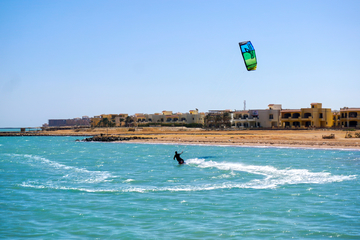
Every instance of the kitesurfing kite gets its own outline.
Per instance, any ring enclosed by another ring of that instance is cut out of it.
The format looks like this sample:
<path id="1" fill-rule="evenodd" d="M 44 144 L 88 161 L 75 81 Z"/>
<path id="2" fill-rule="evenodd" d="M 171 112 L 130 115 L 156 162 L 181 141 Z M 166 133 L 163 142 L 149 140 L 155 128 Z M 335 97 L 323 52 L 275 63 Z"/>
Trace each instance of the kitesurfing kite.
<path id="1" fill-rule="evenodd" d="M 244 59 L 244 62 L 248 71 L 251 71 L 256 70 L 257 66 L 257 62 L 255 52 L 255 50 L 251 42 L 249 41 L 245 41 L 243 42 L 239 42 L 239 44 L 243 59 Z"/>

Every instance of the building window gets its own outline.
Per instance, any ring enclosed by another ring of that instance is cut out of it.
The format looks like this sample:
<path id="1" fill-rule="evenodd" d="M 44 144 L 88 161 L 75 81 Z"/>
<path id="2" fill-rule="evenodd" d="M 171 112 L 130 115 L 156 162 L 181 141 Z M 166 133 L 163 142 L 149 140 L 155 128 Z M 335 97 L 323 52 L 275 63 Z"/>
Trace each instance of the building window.
<path id="1" fill-rule="evenodd" d="M 300 114 L 298 113 L 293 113 L 292 118 L 299 118 L 300 116 Z"/>
<path id="2" fill-rule="evenodd" d="M 323 113 L 319 113 L 319 118 L 323 118 Z"/>
<path id="3" fill-rule="evenodd" d="M 273 114 L 269 114 L 269 119 L 273 119 Z"/>
<path id="4" fill-rule="evenodd" d="M 356 118 L 357 116 L 357 112 L 350 112 L 349 115 L 350 118 Z"/>
<path id="5" fill-rule="evenodd" d="M 290 118 L 291 117 L 291 113 L 285 113 L 283 116 L 283 118 Z"/>
<path id="6" fill-rule="evenodd" d="M 308 118 L 311 117 L 311 113 L 304 113 L 304 118 Z"/>

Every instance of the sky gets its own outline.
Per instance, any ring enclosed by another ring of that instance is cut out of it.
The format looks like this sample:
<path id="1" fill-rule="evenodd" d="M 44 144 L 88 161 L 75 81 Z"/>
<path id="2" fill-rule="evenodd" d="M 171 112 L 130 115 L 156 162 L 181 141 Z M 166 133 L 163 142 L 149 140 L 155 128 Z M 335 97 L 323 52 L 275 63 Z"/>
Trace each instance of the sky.
<path id="1" fill-rule="evenodd" d="M 159 113 L 165 110 L 184 113 L 197 108 L 201 112 L 223 109 L 242 110 L 246 99 L 246 109 L 267 109 L 269 104 L 281 104 L 284 109 L 309 108 L 311 103 L 320 102 L 324 107 L 339 110 L 343 107 L 360 107 L 360 0 L 293 0 L 261 0 L 253 1 L 231 0 L 218 1 L 210 0 L 138 0 L 130 1 L 56 0 L 52 1 L 42 0 L 0 0 L 0 127 L 36 127 L 48 122 L 48 119 L 64 119 L 105 114 Z M 258 62 L 257 71 L 247 71 L 241 55 L 238 42 L 251 40 L 255 49 Z"/>

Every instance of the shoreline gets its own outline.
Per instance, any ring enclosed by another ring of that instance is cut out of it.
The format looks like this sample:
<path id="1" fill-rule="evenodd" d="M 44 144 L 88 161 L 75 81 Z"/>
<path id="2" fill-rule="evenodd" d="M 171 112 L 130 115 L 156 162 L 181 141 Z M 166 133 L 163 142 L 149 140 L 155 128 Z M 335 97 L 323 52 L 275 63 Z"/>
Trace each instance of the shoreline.
<path id="1" fill-rule="evenodd" d="M 150 127 L 148 128 L 140 128 L 136 129 L 130 128 L 105 128 L 83 129 L 74 129 L 51 131 L 21 132 L 3 133 L 0 132 L 0 136 L 70 136 L 88 138 L 96 136 L 102 136 L 112 138 L 120 137 L 130 139 L 125 142 L 164 144 L 173 144 L 231 146 L 250 147 L 267 147 L 290 148 L 323 149 L 349 149 L 360 150 L 360 138 L 355 138 L 356 134 L 360 133 L 360 130 L 350 131 L 339 129 L 330 129 L 284 130 L 280 129 L 274 130 L 212 130 L 185 128 L 169 127 Z M 330 135 L 335 135 L 332 139 L 323 138 Z M 348 133 L 352 134 L 352 138 L 347 138 Z"/>
<path id="2" fill-rule="evenodd" d="M 320 144 L 296 144 L 280 143 L 276 144 L 264 143 L 243 143 L 239 144 L 220 142 L 190 142 L 184 141 L 180 142 L 172 141 L 168 141 L 146 140 L 131 140 L 127 142 L 115 141 L 115 143 L 129 143 L 152 144 L 176 145 L 185 145 L 208 146 L 238 147 L 261 148 L 277 148 L 298 149 L 302 149 L 335 150 L 356 151 L 360 151 L 360 146 L 347 146 Z"/>

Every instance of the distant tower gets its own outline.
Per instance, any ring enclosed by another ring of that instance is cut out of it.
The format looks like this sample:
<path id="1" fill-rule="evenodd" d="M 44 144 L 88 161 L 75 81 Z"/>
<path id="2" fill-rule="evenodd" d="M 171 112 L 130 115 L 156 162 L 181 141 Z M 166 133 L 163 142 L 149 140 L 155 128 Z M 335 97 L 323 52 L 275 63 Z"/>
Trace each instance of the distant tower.
<path id="1" fill-rule="evenodd" d="M 246 109 L 246 100 L 244 100 L 244 112 Z"/>

